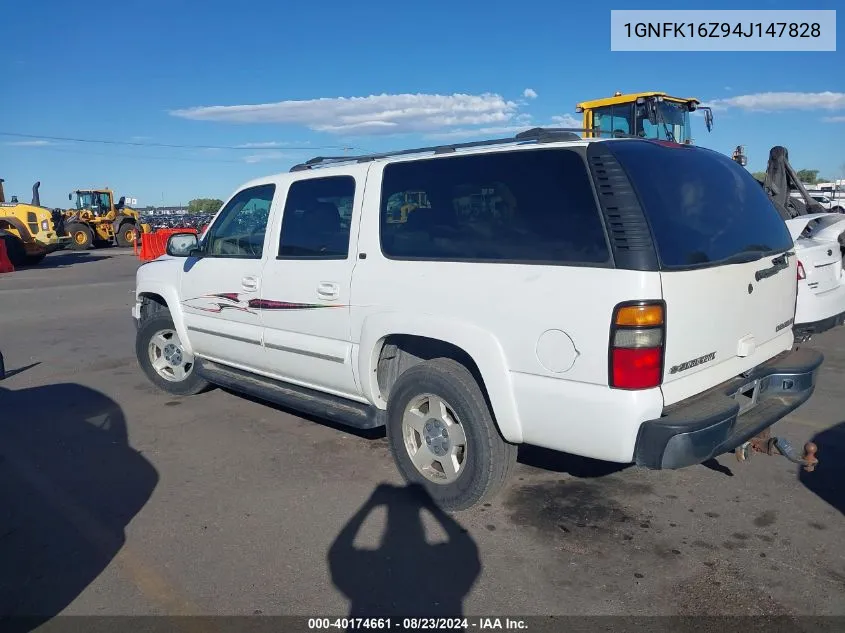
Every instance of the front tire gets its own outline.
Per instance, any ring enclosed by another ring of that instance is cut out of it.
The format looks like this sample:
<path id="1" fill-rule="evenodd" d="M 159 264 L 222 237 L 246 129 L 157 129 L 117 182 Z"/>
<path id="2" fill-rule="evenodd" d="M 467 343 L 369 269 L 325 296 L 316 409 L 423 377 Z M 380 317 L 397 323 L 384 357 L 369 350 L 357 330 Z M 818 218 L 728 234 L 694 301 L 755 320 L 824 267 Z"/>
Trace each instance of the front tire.
<path id="1" fill-rule="evenodd" d="M 129 247 L 133 246 L 137 229 L 133 223 L 129 222 L 125 222 L 120 225 L 118 230 L 115 235 L 117 245 L 121 247 Z"/>
<path id="2" fill-rule="evenodd" d="M 195 372 L 195 359 L 184 349 L 169 313 L 166 309 L 155 312 L 141 323 L 136 336 L 136 357 L 141 368 L 149 380 L 161 390 L 173 395 L 183 396 L 200 394 L 211 386 Z"/>
<path id="3" fill-rule="evenodd" d="M 78 223 L 73 223 L 67 226 L 67 231 L 71 238 L 69 245 L 70 250 L 87 250 L 92 246 L 94 238 L 93 232 L 89 227 L 84 224 Z"/>
<path id="4" fill-rule="evenodd" d="M 517 446 L 506 442 L 499 433 L 482 390 L 468 369 L 452 359 L 439 358 L 417 364 L 401 374 L 390 391 L 387 410 L 387 437 L 397 467 L 406 481 L 422 485 L 438 505 L 447 510 L 461 510 L 469 508 L 497 494 L 509 477 L 516 461 Z"/>

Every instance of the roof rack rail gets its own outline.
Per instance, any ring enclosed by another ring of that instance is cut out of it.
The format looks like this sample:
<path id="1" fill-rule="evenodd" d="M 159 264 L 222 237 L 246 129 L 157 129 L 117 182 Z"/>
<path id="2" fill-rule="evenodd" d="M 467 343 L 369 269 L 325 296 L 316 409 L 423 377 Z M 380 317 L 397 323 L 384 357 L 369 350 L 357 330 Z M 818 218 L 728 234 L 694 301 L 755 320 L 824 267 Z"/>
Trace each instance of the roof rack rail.
<path id="1" fill-rule="evenodd" d="M 588 132 L 595 134 L 604 134 L 600 131 L 577 128 L 547 128 L 537 127 L 519 133 L 513 137 L 509 137 L 459 143 L 432 146 L 379 153 L 360 155 L 338 156 L 319 156 L 294 166 L 290 170 L 291 172 L 307 170 L 332 164 L 355 162 L 362 163 L 390 157 L 426 153 L 442 154 L 451 153 L 459 149 L 530 142 L 543 143 L 578 140 L 582 139 L 581 134 Z"/>

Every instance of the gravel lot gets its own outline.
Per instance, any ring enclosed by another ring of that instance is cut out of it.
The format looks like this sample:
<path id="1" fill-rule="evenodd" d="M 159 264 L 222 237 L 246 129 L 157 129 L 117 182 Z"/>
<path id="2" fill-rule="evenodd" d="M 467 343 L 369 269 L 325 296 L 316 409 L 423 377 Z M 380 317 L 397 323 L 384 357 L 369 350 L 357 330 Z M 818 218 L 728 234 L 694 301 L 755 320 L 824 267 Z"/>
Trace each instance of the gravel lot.
<path id="1" fill-rule="evenodd" d="M 775 428 L 798 446 L 815 437 L 821 463 L 815 473 L 804 473 L 783 458 L 759 456 L 743 465 L 730 456 L 682 471 L 652 472 L 524 447 L 512 485 L 491 505 L 446 517 L 421 509 L 419 500 L 399 482 L 382 433 L 362 435 L 221 390 L 181 400 L 153 390 L 136 365 L 130 308 L 137 260 L 123 248 L 83 253 L 54 253 L 39 267 L 0 276 L 0 345 L 10 377 L 0 385 L 0 614 L 286 614 L 338 617 L 377 605 L 380 613 L 532 615 L 697 614 L 845 614 L 845 389 L 845 329 L 824 334 L 810 344 L 824 351 L 826 360 L 815 397 Z"/>

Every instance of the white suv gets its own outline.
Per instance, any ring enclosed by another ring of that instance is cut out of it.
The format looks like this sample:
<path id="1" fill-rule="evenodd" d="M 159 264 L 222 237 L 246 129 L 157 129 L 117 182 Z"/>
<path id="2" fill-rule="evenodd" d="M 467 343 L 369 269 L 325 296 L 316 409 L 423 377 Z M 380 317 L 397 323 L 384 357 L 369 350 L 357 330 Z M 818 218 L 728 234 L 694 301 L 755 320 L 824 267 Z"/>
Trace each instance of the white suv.
<path id="1" fill-rule="evenodd" d="M 729 157 L 701 148 L 637 139 L 584 140 L 569 131 L 536 129 L 513 138 L 359 157 L 316 158 L 285 173 L 248 182 L 228 200 L 200 240 L 189 234 L 171 236 L 167 255 L 143 266 L 137 272 L 137 358 L 152 383 L 173 395 L 197 394 L 214 383 L 362 429 L 385 425 L 395 461 L 404 478 L 423 484 L 445 509 L 463 509 L 493 495 L 504 483 L 516 459 L 517 444 L 527 443 L 588 457 L 660 469 L 693 465 L 742 445 L 811 397 L 822 356 L 809 349 L 792 350 L 798 269 L 790 233 L 758 183 Z"/>

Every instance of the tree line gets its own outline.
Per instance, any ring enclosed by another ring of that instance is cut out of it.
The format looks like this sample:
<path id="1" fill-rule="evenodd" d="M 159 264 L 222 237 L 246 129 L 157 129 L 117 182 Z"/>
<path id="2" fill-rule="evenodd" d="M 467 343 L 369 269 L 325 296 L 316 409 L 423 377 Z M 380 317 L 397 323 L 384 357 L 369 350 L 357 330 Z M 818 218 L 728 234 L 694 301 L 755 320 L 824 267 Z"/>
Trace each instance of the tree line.
<path id="1" fill-rule="evenodd" d="M 223 203 L 223 201 L 219 199 L 200 198 L 191 200 L 188 204 L 188 213 L 215 213 L 219 210 Z"/>
<path id="2" fill-rule="evenodd" d="M 835 179 L 830 178 L 819 177 L 820 170 L 810 169 L 802 169 L 795 172 L 802 183 L 813 185 L 823 182 L 831 182 Z M 765 181 L 766 175 L 765 171 L 752 172 L 754 178 L 761 182 Z"/>

